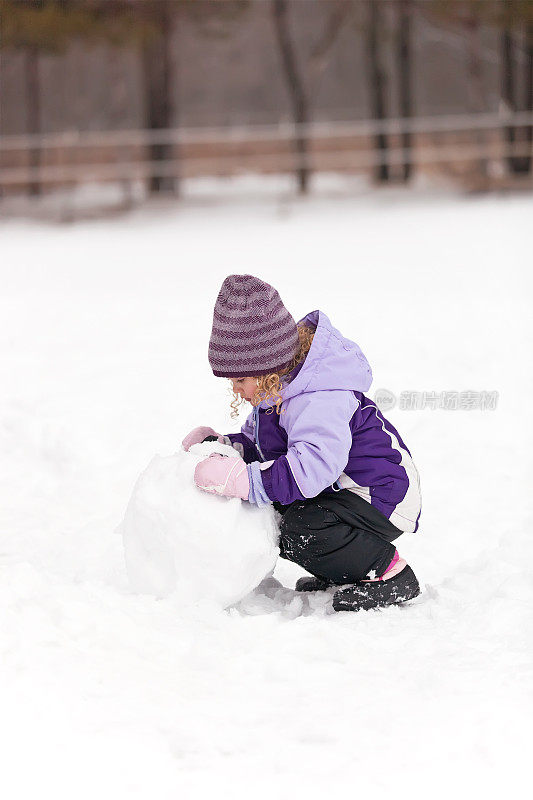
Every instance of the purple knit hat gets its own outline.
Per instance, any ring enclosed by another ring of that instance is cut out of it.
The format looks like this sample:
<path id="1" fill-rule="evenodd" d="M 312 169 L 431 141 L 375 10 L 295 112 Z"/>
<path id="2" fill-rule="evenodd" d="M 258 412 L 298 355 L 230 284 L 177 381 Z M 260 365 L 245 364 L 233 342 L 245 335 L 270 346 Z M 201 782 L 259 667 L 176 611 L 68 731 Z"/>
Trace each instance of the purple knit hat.
<path id="1" fill-rule="evenodd" d="M 296 323 L 285 307 L 277 291 L 270 285 L 251 275 L 230 275 L 224 280 L 215 305 L 208 357 L 215 376 L 231 378 L 236 377 L 259 376 L 277 372 L 288 365 L 296 353 L 299 341 Z"/>

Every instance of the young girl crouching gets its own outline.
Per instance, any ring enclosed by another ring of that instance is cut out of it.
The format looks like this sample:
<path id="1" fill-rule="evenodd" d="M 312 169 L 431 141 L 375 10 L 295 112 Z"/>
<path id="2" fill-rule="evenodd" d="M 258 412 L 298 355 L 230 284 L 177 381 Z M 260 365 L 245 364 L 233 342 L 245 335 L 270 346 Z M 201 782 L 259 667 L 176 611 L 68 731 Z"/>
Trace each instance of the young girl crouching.
<path id="1" fill-rule="evenodd" d="M 215 438 L 234 447 L 241 457 L 232 460 L 215 453 L 197 465 L 194 480 L 201 489 L 263 505 L 272 503 L 282 516 L 280 528 L 280 556 L 301 565 L 313 578 L 301 578 L 295 586 L 298 591 L 311 591 L 339 585 L 333 596 L 333 609 L 355 611 L 402 603 L 420 594 L 417 578 L 392 543 L 404 532 L 418 530 L 421 507 L 419 476 L 410 453 L 398 432 L 364 393 L 372 383 L 372 371 L 358 345 L 342 336 L 322 311 L 309 312 L 297 325 L 274 288 L 252 275 L 230 275 L 224 280 L 215 305 L 208 358 L 214 374 L 232 380 L 234 395 L 232 416 L 236 417 L 240 403 L 247 401 L 254 407 L 239 433 L 223 435 L 206 426 L 195 428 L 182 442 L 186 450 L 195 443 Z"/>

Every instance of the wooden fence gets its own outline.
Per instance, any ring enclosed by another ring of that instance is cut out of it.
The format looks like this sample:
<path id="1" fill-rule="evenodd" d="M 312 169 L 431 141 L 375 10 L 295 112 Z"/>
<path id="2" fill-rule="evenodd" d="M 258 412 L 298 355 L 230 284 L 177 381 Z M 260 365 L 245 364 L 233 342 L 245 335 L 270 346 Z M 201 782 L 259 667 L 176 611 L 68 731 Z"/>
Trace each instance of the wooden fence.
<path id="1" fill-rule="evenodd" d="M 476 176 L 490 177 L 522 173 L 524 180 L 532 182 L 533 136 L 533 112 L 521 112 L 510 114 L 451 115 L 417 118 L 337 122 L 220 128 L 70 132 L 0 137 L 0 189 L 4 195 L 44 192 L 88 183 L 149 181 L 154 178 L 170 178 L 176 181 L 206 175 L 229 176 L 247 173 L 289 173 L 304 168 L 312 172 L 334 171 L 355 174 L 373 174 L 380 164 L 388 163 L 392 179 L 408 161 L 413 171 L 440 172 L 466 181 Z M 375 145 L 380 134 L 386 135 L 388 147 L 381 150 Z M 294 144 L 297 137 L 306 143 L 297 153 Z"/>

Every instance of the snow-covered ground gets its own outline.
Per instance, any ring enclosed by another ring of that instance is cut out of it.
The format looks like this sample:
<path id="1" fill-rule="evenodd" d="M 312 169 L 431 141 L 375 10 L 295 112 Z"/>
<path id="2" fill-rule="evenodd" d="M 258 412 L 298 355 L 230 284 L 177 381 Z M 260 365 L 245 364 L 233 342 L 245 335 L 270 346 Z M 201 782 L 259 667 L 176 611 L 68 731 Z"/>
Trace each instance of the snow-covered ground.
<path id="1" fill-rule="evenodd" d="M 7 798 L 261 798 L 389 796 L 393 797 L 510 796 L 528 785 L 531 700 L 532 513 L 530 486 L 533 450 L 527 403 L 531 398 L 531 293 L 533 196 L 463 198 L 423 191 L 378 193 L 325 192 L 302 203 L 252 191 L 229 191 L 222 203 L 204 181 L 179 208 L 153 207 L 124 218 L 59 227 L 11 220 L 0 225 L 0 483 L 0 670 L 1 792 Z M 274 284 L 296 319 L 320 307 L 341 331 L 358 342 L 374 368 L 374 391 L 498 391 L 496 410 L 391 409 L 387 414 L 404 438 L 422 475 L 423 509 L 420 533 L 402 536 L 397 545 L 419 577 L 425 591 L 411 606 L 358 614 L 328 614 L 327 596 L 298 597 L 292 589 L 300 568 L 279 560 L 275 576 L 286 588 L 271 582 L 225 613 L 204 602 L 184 609 L 174 601 L 133 595 L 127 584 L 119 526 L 135 481 L 155 453 L 172 454 L 190 428 L 203 423 L 225 432 L 236 429 L 230 420 L 227 382 L 213 377 L 206 358 L 213 303 L 223 278 L 231 272 L 251 272 Z"/>

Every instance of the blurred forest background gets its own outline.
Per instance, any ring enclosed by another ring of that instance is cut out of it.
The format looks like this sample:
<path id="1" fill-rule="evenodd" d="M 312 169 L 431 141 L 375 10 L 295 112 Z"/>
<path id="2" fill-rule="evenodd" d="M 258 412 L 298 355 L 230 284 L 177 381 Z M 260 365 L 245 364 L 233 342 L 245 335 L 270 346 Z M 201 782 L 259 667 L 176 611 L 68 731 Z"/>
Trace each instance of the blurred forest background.
<path id="1" fill-rule="evenodd" d="M 293 174 L 298 193 L 312 191 L 312 174 L 327 172 L 363 175 L 378 184 L 407 183 L 417 174 L 444 176 L 470 192 L 533 186 L 533 0 L 0 0 L 0 190 L 3 200 L 16 196 L 34 198 L 86 184 L 113 183 L 121 187 L 126 204 L 140 185 L 144 194 L 179 195 L 185 180 L 197 176 L 254 174 Z"/>

